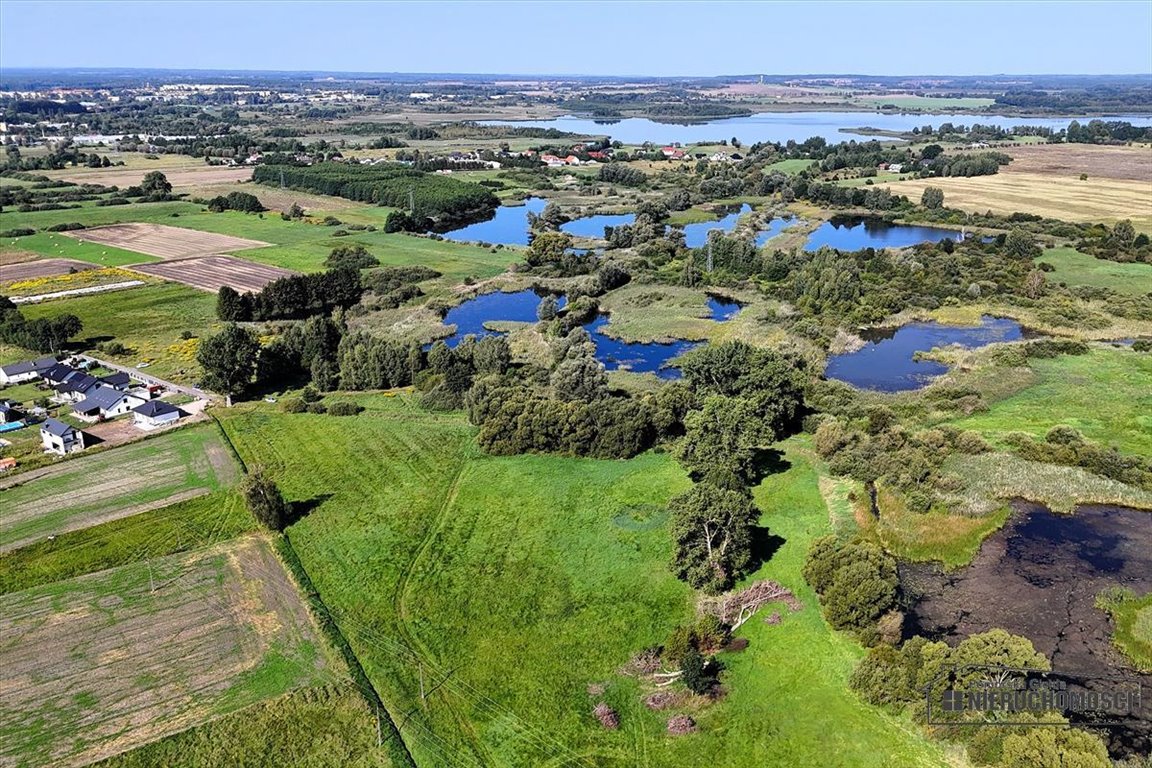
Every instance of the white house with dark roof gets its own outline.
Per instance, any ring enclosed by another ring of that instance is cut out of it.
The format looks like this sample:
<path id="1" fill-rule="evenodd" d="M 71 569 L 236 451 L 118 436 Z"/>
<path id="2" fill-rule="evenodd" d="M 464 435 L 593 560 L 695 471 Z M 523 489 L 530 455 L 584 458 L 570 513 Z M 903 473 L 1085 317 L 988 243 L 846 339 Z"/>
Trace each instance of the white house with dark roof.
<path id="1" fill-rule="evenodd" d="M 23 361 L 0 367 L 0 385 L 16 384 L 41 378 L 42 373 L 57 364 L 57 359 L 51 355 L 34 360 Z"/>
<path id="2" fill-rule="evenodd" d="M 63 401 L 78 402 L 86 398 L 90 391 L 100 386 L 101 382 L 95 377 L 81 371 L 74 371 L 54 387 L 59 400 Z"/>
<path id="3" fill-rule="evenodd" d="M 148 430 L 176 423 L 185 413 L 170 403 L 160 400 L 151 400 L 133 409 L 135 424 L 139 428 Z"/>
<path id="4" fill-rule="evenodd" d="M 76 451 L 84 450 L 84 433 L 77 428 L 55 419 L 50 418 L 41 424 L 40 432 L 45 450 L 63 455 Z"/>
<path id="5" fill-rule="evenodd" d="M 88 390 L 85 398 L 72 406 L 73 413 L 80 418 L 88 420 L 99 420 L 110 419 L 130 412 L 134 409 L 148 402 L 147 396 L 133 392 L 122 391 L 110 386 L 98 385 Z"/>

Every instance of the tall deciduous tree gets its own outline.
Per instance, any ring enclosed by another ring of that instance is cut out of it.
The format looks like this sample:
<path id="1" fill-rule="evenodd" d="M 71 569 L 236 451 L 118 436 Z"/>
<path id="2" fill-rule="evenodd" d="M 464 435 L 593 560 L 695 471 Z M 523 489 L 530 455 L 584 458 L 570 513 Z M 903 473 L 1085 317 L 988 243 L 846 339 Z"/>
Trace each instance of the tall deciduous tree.
<path id="1" fill-rule="evenodd" d="M 161 171 L 152 171 L 146 174 L 140 185 L 141 191 L 146 195 L 166 195 L 172 192 L 172 185 Z"/>
<path id="2" fill-rule="evenodd" d="M 760 514 L 746 494 L 723 489 L 708 483 L 699 483 L 687 492 L 672 499 L 669 505 L 676 548 L 673 569 L 677 576 L 695 587 L 715 593 L 726 589 L 737 579 L 746 574 L 752 562 L 752 532 Z"/>
<path id="3" fill-rule="evenodd" d="M 234 324 L 229 324 L 219 334 L 204 339 L 197 351 L 197 359 L 204 371 L 203 383 L 206 388 L 231 396 L 242 394 L 252 382 L 260 349 L 259 342 L 254 332 Z"/>

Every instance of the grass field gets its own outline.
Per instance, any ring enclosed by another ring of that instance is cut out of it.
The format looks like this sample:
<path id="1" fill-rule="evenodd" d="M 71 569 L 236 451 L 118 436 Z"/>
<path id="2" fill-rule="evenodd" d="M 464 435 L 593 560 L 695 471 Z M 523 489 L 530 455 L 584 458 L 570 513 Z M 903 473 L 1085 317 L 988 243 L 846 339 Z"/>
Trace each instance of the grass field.
<path id="1" fill-rule="evenodd" d="M 12 765 L 81 764 L 105 757 L 306 684 L 325 683 L 338 679 L 293 585 L 264 538 L 252 537 L 205 550 L 131 565 L 0 596 L 0 633 L 7 639 L 0 651 L 0 760 Z"/>
<path id="2" fill-rule="evenodd" d="M 1055 271 L 1046 273 L 1046 280 L 1071 286 L 1090 286 L 1107 288 L 1123 294 L 1140 295 L 1152 292 L 1152 265 L 1140 263 L 1121 263 L 1097 258 L 1068 247 L 1046 249 L 1036 261 L 1048 263 L 1055 267 Z"/>
<path id="3" fill-rule="evenodd" d="M 796 174 L 812 165 L 814 161 L 807 159 L 784 159 L 768 165 L 764 169 L 766 173 L 774 172 L 780 172 L 788 175 L 792 175 Z"/>
<path id="4" fill-rule="evenodd" d="M 63 580 L 106 569 L 188 551 L 230 540 L 254 528 L 255 524 L 237 491 L 219 491 L 214 493 L 175 503 L 169 506 L 62 534 L 55 538 L 5 553 L 0 559 L 0 595 Z"/>
<path id="5" fill-rule="evenodd" d="M 692 616 L 690 591 L 667 572 L 670 545 L 663 505 L 688 482 L 668 455 L 650 454 L 625 462 L 526 456 L 503 458 L 480 456 L 472 445 L 472 431 L 459 416 L 418 411 L 402 396 L 357 396 L 368 411 L 353 420 L 282 414 L 259 404 L 233 409 L 224 416 L 226 429 L 246 462 L 267 464 L 292 500 L 313 499 L 317 506 L 288 532 L 303 563 L 384 697 L 419 764 L 645 766 L 814 764 L 854 766 L 943 765 L 943 756 L 912 727 L 861 704 L 844 686 L 860 650 L 851 640 L 829 632 L 798 572 L 810 540 L 830 529 L 829 515 L 801 445 L 789 453 L 793 469 L 772 478 L 756 491 L 768 524 L 786 543 L 760 574 L 793 587 L 808 607 L 774 628 L 755 620 L 740 631 L 753 639 L 750 650 L 727 659 L 731 692 L 725 700 L 695 714 L 703 732 L 673 740 L 663 733 L 667 716 L 642 707 L 636 682 L 614 671 L 636 651 L 661 641 L 674 626 Z M 621 730 L 605 733 L 592 717 L 587 685 L 605 684 L 605 697 L 622 714 Z M 420 677 L 431 692 L 421 704 Z"/>
<path id="6" fill-rule="evenodd" d="M 877 107 L 891 104 L 903 109 L 941 110 L 960 109 L 978 109 L 996 104 L 993 98 L 977 97 L 928 97 L 911 94 L 896 95 L 859 96 L 852 99 L 854 103 L 865 104 Z"/>
<path id="7" fill-rule="evenodd" d="M 994 175 L 965 178 L 955 177 L 909 180 L 886 185 L 896 194 L 902 194 L 918 201 L 926 185 L 944 189 L 946 206 L 970 212 L 992 211 L 997 214 L 1028 213 L 1075 222 L 1115 222 L 1122 219 L 1131 219 L 1137 231 L 1152 233 L 1152 209 L 1149 205 L 1149 186 L 1145 181 L 1088 177 L 1084 182 L 1075 177 L 1023 172 L 1002 172 Z"/>
<path id="8" fill-rule="evenodd" d="M 0 490 L 0 503 L 7 511 L 0 523 L 0 552 L 28 545 L 44 538 L 157 508 L 224 488 L 235 478 L 236 468 L 215 427 L 204 425 L 161 434 L 153 438 L 58 464 L 32 479 L 14 478 L 20 484 Z"/>
<path id="9" fill-rule="evenodd" d="M 335 211 L 338 218 L 379 226 L 378 231 L 350 231 L 344 238 L 333 235 L 342 227 L 304 221 L 283 221 L 275 211 L 260 216 L 235 212 L 211 213 L 187 201 L 107 207 L 84 207 L 72 210 L 24 213 L 6 212 L 0 215 L 0 228 L 42 228 L 60 223 L 77 222 L 90 226 L 127 222 L 163 224 L 270 243 L 269 247 L 239 250 L 234 254 L 245 259 L 301 272 L 322 271 L 324 259 L 337 244 L 361 243 L 387 265 L 421 264 L 443 272 L 448 280 L 458 284 L 465 276 L 488 277 L 502 272 L 507 265 L 522 258 L 516 249 L 491 250 L 475 246 L 381 231 L 388 209 L 368 205 L 354 211 Z M 66 235 L 40 232 L 34 235 L 0 241 L 0 257 L 11 252 L 32 252 L 111 266 L 156 261 L 153 257 L 90 243 L 80 243 Z"/>
<path id="10" fill-rule="evenodd" d="M 1037 383 L 991 405 L 990 410 L 953 421 L 958 428 L 977 430 L 996 443 L 1010 431 L 1021 431 L 1041 438 L 1053 426 L 1064 424 L 1075 427 L 1091 440 L 1116 447 L 1123 452 L 1143 456 L 1152 456 L 1152 357 L 1123 349 L 1094 349 L 1089 355 L 1033 360 L 1028 363 L 1037 377 Z"/>
<path id="11" fill-rule="evenodd" d="M 384 751 L 376 747 L 375 717 L 356 690 L 349 685 L 300 689 L 276 699 L 249 707 L 200 726 L 95 764 L 96 768 L 167 768 L 178 765 L 184 768 L 264 768 L 275 765 L 353 768 L 387 768 L 391 765 Z"/>
<path id="12" fill-rule="evenodd" d="M 199 367 L 195 360 L 195 346 L 179 339 L 185 329 L 200 337 L 214 332 L 220 326 L 215 315 L 216 296 L 181 284 L 162 283 L 143 286 L 127 290 L 55 301 L 21 308 L 24 315 L 30 319 L 59 314 L 64 312 L 76 314 L 85 325 L 80 337 L 87 340 L 86 347 L 90 348 L 99 341 L 115 339 L 133 350 L 132 354 L 116 361 L 130 366 L 144 359 L 154 360 L 148 373 L 183 383 L 195 383 L 199 373 Z"/>

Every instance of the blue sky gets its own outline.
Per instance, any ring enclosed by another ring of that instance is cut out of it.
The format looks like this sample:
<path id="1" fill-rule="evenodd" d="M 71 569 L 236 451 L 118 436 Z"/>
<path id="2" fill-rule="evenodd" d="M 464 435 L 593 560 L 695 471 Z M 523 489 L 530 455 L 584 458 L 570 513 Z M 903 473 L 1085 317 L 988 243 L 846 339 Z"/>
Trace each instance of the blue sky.
<path id="1" fill-rule="evenodd" d="M 767 73 L 962 74 L 1032 73 L 1127 74 L 1152 72 L 1152 2 L 832 2 L 828 3 L 542 2 L 201 2 L 44 2 L 0 1 L 0 67 L 110 67 L 545 74 L 688 75 Z"/>

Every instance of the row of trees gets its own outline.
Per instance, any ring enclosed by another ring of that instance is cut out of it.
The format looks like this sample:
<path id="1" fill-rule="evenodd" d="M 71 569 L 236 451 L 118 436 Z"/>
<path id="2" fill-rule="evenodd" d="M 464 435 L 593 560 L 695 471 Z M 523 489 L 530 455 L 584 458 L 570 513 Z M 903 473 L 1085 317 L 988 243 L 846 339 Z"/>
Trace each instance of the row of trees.
<path id="1" fill-rule="evenodd" d="M 287 276 L 270 282 L 258 292 L 241 294 L 229 286 L 222 286 L 218 292 L 216 309 L 219 319 L 235 322 L 301 318 L 312 315 L 326 313 L 337 307 L 348 308 L 359 302 L 363 292 L 359 270 L 354 267 L 341 267 L 320 273 Z"/>
<path id="2" fill-rule="evenodd" d="M 56 352 L 63 348 L 67 341 L 83 330 L 83 322 L 75 314 L 63 314 L 30 320 L 26 319 L 17 306 L 8 297 L 0 296 L 0 342 L 43 352 Z"/>

